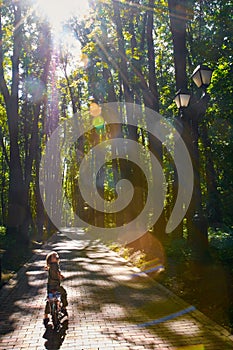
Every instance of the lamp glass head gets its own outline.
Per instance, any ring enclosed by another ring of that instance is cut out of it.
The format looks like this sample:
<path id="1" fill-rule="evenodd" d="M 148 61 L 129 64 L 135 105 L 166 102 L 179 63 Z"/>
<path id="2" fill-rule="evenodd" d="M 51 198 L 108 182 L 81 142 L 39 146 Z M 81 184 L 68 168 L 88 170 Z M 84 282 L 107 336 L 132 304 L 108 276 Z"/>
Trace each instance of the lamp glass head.
<path id="1" fill-rule="evenodd" d="M 176 93 L 174 100 L 176 104 L 179 109 L 183 107 L 188 107 L 191 95 L 190 94 L 187 90 L 181 89 Z"/>
<path id="2" fill-rule="evenodd" d="M 192 75 L 192 78 L 194 82 L 198 88 L 207 88 L 210 84 L 213 71 L 208 66 L 204 65 L 198 65 L 194 71 Z"/>

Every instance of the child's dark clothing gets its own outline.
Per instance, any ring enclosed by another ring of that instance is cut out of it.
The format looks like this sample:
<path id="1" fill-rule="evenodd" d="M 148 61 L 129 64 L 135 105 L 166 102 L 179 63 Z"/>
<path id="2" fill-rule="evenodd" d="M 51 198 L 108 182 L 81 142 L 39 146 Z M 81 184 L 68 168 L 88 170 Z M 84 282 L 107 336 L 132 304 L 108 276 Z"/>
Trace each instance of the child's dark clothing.
<path id="1" fill-rule="evenodd" d="M 61 298 L 62 304 L 64 308 L 67 307 L 68 304 L 67 299 L 67 295 L 66 291 L 60 284 L 60 275 L 61 271 L 60 270 L 59 265 L 57 262 L 53 262 L 49 264 L 48 274 L 48 278 L 47 291 L 49 293 L 55 291 L 59 291 L 57 292 L 61 293 Z M 48 301 L 46 304 L 45 310 L 45 314 L 49 314 L 50 312 L 50 306 Z"/>
<path id="2" fill-rule="evenodd" d="M 60 285 L 60 276 L 61 270 L 60 272 L 59 264 L 56 262 L 52 262 L 49 264 L 48 277 L 48 283 L 47 288 L 48 286 L 48 292 L 52 290 L 57 290 L 57 289 Z"/>

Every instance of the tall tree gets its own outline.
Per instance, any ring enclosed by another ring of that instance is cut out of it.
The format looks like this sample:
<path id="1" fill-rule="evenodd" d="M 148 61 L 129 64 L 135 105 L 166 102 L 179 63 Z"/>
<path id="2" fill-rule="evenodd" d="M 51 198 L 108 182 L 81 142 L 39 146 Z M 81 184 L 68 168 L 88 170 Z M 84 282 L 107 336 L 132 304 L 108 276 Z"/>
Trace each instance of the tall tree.
<path id="1" fill-rule="evenodd" d="M 9 165 L 9 188 L 8 211 L 8 219 L 7 223 L 8 233 L 14 234 L 18 242 L 27 244 L 29 239 L 28 231 L 31 220 L 31 214 L 29 202 L 29 194 L 32 172 L 32 168 L 38 144 L 37 140 L 38 136 L 38 126 L 40 113 L 44 95 L 43 92 L 39 98 L 35 98 L 35 87 L 30 91 L 29 80 L 33 86 L 33 82 L 40 81 L 41 86 L 46 86 L 48 69 L 50 47 L 49 32 L 45 26 L 41 33 L 36 34 L 40 39 L 38 46 L 36 47 L 37 55 L 33 57 L 34 61 L 37 65 L 37 76 L 33 78 L 32 72 L 29 66 L 33 62 L 27 62 L 27 55 L 30 57 L 29 48 L 24 45 L 27 41 L 25 34 L 28 28 L 27 20 L 30 18 L 27 15 L 28 7 L 20 1 L 16 2 L 10 2 L 6 1 L 1 7 L 0 12 L 0 36 L 2 44 L 0 50 L 0 87 L 4 100 L 7 116 L 9 135 L 10 148 Z M 21 96 L 21 84 L 28 89 L 25 96 L 31 96 L 32 102 L 23 99 L 23 95 Z M 9 43 L 11 39 L 12 53 L 10 66 L 11 70 L 11 76 L 6 78 L 10 67 L 6 65 L 6 61 L 9 62 L 9 54 L 10 50 Z M 11 19 L 12 21 L 12 37 L 6 36 L 11 27 Z M 25 148 L 21 149 L 22 142 L 23 140 Z M 25 70 L 23 75 L 20 66 Z M 24 119 L 23 129 L 21 124 Z M 27 78 L 29 73 L 31 80 Z M 23 135 L 21 130 L 25 130 Z M 3 16 L 5 20 L 3 25 Z"/>

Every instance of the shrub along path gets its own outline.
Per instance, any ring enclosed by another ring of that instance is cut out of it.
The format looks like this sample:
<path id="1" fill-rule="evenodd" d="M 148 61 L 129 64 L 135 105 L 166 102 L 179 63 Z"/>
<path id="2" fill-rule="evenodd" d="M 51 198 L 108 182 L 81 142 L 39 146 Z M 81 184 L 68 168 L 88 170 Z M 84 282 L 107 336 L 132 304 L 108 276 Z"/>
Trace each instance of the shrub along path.
<path id="1" fill-rule="evenodd" d="M 97 242 L 91 244 L 83 240 L 77 241 L 71 240 L 62 234 L 56 234 L 53 239 L 40 250 L 36 250 L 33 258 L 19 271 L 18 275 L 0 290 L 0 349 L 36 350 L 47 349 L 53 350 L 58 349 L 96 350 L 131 349 L 183 349 L 208 350 L 233 349 L 233 340 L 228 332 L 203 315 L 192 306 L 187 304 L 166 289 L 137 270 L 116 254 Z M 69 304 L 68 308 L 69 322 L 59 332 L 55 332 L 50 329 L 45 332 L 42 322 L 46 287 L 46 273 L 44 269 L 44 261 L 46 254 L 51 250 L 57 250 L 61 258 L 61 267 L 65 278 L 63 285 L 67 289 Z"/>

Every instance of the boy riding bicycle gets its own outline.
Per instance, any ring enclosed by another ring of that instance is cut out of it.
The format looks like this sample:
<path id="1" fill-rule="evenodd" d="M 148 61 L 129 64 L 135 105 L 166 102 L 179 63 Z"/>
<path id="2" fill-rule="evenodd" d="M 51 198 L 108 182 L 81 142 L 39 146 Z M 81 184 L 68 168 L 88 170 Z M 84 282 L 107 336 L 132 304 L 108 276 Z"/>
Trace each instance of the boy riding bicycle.
<path id="1" fill-rule="evenodd" d="M 48 274 L 47 293 L 59 292 L 61 294 L 62 310 L 61 310 L 64 315 L 68 316 L 66 309 L 67 305 L 68 305 L 67 298 L 67 294 L 65 289 L 60 285 L 61 281 L 64 277 L 61 273 L 61 271 L 59 265 L 59 255 L 55 252 L 53 251 L 48 254 L 46 258 L 46 267 L 45 267 L 48 272 Z M 44 322 L 45 328 L 48 324 L 49 320 L 48 314 L 50 313 L 50 306 L 48 301 L 47 300 L 45 308 Z"/>

